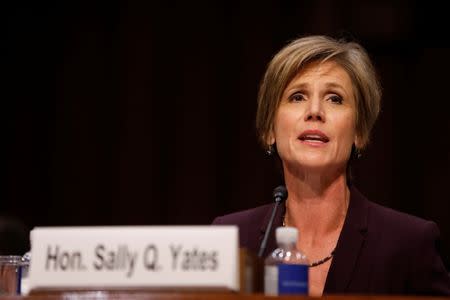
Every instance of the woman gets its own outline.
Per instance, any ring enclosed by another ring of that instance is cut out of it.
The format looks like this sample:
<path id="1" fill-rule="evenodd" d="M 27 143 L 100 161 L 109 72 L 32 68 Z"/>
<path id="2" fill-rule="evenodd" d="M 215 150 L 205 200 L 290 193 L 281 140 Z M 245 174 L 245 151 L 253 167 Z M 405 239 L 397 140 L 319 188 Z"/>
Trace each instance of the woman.
<path id="1" fill-rule="evenodd" d="M 288 197 L 283 208 L 279 210 L 273 226 L 292 226 L 298 228 L 300 233 L 297 245 L 306 255 L 310 262 L 310 295 L 320 295 L 327 293 L 430 294 L 450 294 L 450 279 L 435 246 L 439 234 L 437 226 L 433 223 L 380 206 L 367 200 L 349 181 L 349 161 L 367 145 L 371 130 L 379 113 L 381 93 L 373 66 L 365 50 L 357 43 L 340 41 L 324 36 L 311 36 L 295 40 L 282 49 L 271 61 L 263 78 L 258 97 L 257 126 L 260 140 L 269 154 L 274 154 L 280 158 Z M 235 224 L 239 225 L 241 246 L 257 252 L 274 204 L 216 218 L 213 224 Z M 272 233 L 264 256 L 277 247 Z"/>

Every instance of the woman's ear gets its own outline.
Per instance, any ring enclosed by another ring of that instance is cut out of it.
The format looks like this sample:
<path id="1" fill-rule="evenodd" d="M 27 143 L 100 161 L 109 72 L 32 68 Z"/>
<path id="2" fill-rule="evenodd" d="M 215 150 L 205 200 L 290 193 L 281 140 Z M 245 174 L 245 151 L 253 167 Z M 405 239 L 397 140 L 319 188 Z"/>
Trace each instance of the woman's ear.
<path id="1" fill-rule="evenodd" d="M 267 136 L 266 140 L 266 144 L 269 146 L 274 144 L 275 142 L 275 136 L 273 132 L 273 130 L 272 128 Z"/>
<path id="2" fill-rule="evenodd" d="M 363 149 L 364 146 L 359 135 L 356 135 L 354 140 L 354 144 L 355 146 L 358 150 Z"/>

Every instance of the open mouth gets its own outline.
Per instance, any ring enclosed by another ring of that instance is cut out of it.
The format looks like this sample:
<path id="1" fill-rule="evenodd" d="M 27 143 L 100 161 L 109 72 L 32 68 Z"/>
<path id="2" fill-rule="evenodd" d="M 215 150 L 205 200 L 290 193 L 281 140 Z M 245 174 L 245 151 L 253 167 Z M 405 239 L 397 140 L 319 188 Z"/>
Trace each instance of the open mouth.
<path id="1" fill-rule="evenodd" d="M 307 142 L 325 143 L 329 142 L 329 138 L 323 133 L 319 131 L 313 130 L 315 131 L 306 131 L 302 133 L 299 137 L 299 140 Z"/>

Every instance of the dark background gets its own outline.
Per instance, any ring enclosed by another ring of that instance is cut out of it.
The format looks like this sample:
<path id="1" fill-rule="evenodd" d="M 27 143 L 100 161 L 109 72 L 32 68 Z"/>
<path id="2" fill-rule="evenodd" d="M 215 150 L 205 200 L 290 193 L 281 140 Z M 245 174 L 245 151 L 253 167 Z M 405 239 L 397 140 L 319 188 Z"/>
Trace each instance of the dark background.
<path id="1" fill-rule="evenodd" d="M 3 87 L 1 91 L 4 154 L 3 158 L 4 184 L 0 213 L 20 218 L 30 230 L 33 226 L 98 225 L 209 224 L 215 216 L 270 202 L 272 189 L 282 181 L 273 163 L 258 146 L 254 126 L 257 88 L 266 65 L 274 54 L 291 39 L 307 34 L 326 34 L 354 39 L 366 47 L 374 61 L 383 86 L 383 110 L 373 132 L 372 143 L 354 167 L 355 181 L 360 190 L 373 201 L 436 222 L 441 230 L 446 264 L 450 266 L 450 178 L 449 115 L 446 107 L 450 99 L 449 81 L 450 59 L 448 25 L 444 1 L 339 1 L 298 1 L 3 1 L 0 8 Z"/>

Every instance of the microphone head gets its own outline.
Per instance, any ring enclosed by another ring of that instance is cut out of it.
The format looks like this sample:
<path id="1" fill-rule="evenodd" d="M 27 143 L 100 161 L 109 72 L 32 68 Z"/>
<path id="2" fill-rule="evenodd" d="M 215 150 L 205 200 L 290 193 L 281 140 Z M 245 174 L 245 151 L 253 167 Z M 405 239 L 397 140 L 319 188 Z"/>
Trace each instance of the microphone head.
<path id="1" fill-rule="evenodd" d="M 275 201 L 275 202 L 279 202 L 283 201 L 287 199 L 288 195 L 287 189 L 283 185 L 279 185 L 281 186 L 276 187 L 273 192 L 273 197 Z"/>

